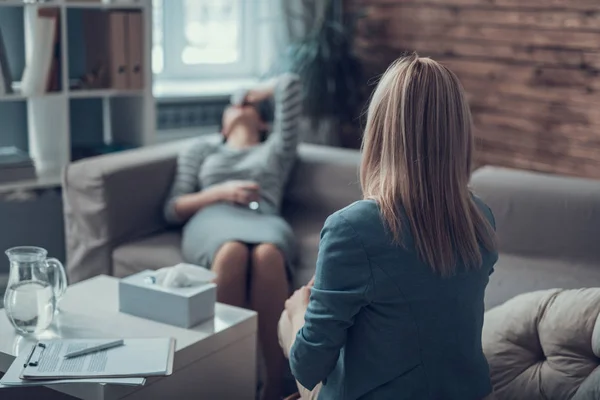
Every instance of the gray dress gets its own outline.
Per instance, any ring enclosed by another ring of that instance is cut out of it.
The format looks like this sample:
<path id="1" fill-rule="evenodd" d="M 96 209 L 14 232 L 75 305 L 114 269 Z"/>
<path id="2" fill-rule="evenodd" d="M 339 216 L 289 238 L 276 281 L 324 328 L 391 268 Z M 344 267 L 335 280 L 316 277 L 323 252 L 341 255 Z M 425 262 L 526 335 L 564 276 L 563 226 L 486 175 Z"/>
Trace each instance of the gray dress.
<path id="1" fill-rule="evenodd" d="M 172 224 L 182 223 L 174 212 L 174 202 L 177 197 L 191 193 L 231 180 L 255 180 L 260 186 L 260 201 L 258 210 L 225 202 L 215 203 L 200 210 L 184 225 L 182 249 L 185 261 L 210 268 L 215 254 L 224 243 L 235 241 L 251 244 L 269 243 L 276 245 L 284 254 L 289 269 L 295 259 L 295 242 L 292 230 L 279 213 L 284 188 L 296 157 L 298 119 L 302 110 L 301 88 L 297 76 L 288 74 L 281 77 L 277 83 L 274 95 L 275 101 L 275 117 L 273 130 L 265 142 L 246 149 L 233 149 L 225 144 L 201 138 L 179 156 L 176 178 L 165 207 L 165 218 Z"/>

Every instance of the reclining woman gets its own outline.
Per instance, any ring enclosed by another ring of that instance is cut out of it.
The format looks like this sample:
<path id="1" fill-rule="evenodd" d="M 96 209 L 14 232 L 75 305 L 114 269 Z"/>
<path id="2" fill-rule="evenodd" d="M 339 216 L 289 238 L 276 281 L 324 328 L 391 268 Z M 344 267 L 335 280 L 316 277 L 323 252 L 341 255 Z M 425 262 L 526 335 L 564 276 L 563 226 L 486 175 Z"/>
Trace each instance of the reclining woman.
<path id="1" fill-rule="evenodd" d="M 222 121 L 222 143 L 199 140 L 179 155 L 175 180 L 165 206 L 166 220 L 174 224 L 184 224 L 182 250 L 185 261 L 210 268 L 216 273 L 217 301 L 240 307 L 248 306 L 258 312 L 258 329 L 266 367 L 266 381 L 262 396 L 264 400 L 279 399 L 282 393 L 282 375 L 285 370 L 285 361 L 277 342 L 277 323 L 289 291 L 290 264 L 294 259 L 294 238 L 292 230 L 278 213 L 285 184 L 296 157 L 298 119 L 302 110 L 301 86 L 296 75 L 284 74 L 248 91 L 237 99 L 225 110 Z M 274 120 L 270 135 L 267 107 L 271 99 L 274 104 Z"/>
<path id="2" fill-rule="evenodd" d="M 360 178 L 364 199 L 335 213 L 328 218 L 322 231 L 314 284 L 300 289 L 287 301 L 280 325 L 282 347 L 288 356 L 303 399 L 334 399 L 419 400 L 481 400 L 492 393 L 488 364 L 482 349 L 482 330 L 484 311 L 484 292 L 497 257 L 493 215 L 484 203 L 470 193 L 468 184 L 472 166 L 473 141 L 470 110 L 461 84 L 452 72 L 433 60 L 412 55 L 393 63 L 381 79 L 370 103 L 364 137 Z"/>

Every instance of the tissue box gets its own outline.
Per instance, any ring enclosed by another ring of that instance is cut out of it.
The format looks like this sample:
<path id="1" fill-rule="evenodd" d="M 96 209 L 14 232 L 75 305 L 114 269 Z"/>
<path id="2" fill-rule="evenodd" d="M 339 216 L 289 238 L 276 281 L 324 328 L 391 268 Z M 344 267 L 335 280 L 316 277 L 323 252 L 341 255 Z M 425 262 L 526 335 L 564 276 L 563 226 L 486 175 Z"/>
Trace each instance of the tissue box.
<path id="1" fill-rule="evenodd" d="M 172 325 L 189 328 L 214 316 L 216 297 L 216 285 L 212 283 L 205 284 L 197 287 L 183 288 L 166 288 L 145 282 L 147 277 L 153 276 L 154 271 L 147 270 L 119 280 L 119 310 L 122 312 Z"/>

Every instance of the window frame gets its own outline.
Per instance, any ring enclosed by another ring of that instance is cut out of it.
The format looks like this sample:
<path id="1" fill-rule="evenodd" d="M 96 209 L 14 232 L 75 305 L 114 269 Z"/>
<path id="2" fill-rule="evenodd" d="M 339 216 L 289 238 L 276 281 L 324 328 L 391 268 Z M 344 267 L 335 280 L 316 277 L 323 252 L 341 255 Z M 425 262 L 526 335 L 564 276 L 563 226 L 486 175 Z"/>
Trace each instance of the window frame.
<path id="1" fill-rule="evenodd" d="M 163 0 L 162 15 L 163 36 L 162 40 L 163 58 L 163 70 L 155 76 L 160 80 L 198 80 L 242 78 L 254 77 L 258 75 L 260 41 L 258 31 L 258 10 L 252 6 L 253 2 L 241 0 L 234 0 L 240 5 L 242 14 L 240 36 L 241 44 L 241 56 L 238 62 L 230 64 L 209 64 L 187 65 L 180 58 L 186 42 L 184 30 L 178 27 L 184 26 L 184 1 Z"/>

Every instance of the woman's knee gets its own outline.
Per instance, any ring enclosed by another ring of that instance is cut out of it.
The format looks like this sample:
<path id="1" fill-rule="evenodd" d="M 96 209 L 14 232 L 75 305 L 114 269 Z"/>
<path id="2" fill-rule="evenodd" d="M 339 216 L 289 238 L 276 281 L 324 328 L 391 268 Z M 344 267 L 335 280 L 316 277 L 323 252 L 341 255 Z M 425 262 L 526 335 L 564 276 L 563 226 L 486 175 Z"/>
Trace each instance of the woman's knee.
<path id="1" fill-rule="evenodd" d="M 275 244 L 265 243 L 264 244 L 260 244 L 255 247 L 252 252 L 252 260 L 259 262 L 267 262 L 272 263 L 276 262 L 283 263 L 285 259 L 283 254 L 279 248 Z"/>
<path id="2" fill-rule="evenodd" d="M 222 245 L 217 252 L 217 256 L 224 256 L 242 258 L 246 258 L 247 260 L 249 254 L 249 250 L 247 245 L 243 243 L 235 241 L 230 241 L 232 242 L 227 242 Z"/>
<path id="3" fill-rule="evenodd" d="M 262 281 L 266 280 L 274 282 L 279 282 L 286 279 L 285 258 L 281 250 L 276 246 L 272 244 L 260 244 L 253 249 L 251 256 L 252 279 L 259 279 Z"/>
<path id="4" fill-rule="evenodd" d="M 240 242 L 227 242 L 221 246 L 214 257 L 213 268 L 219 270 L 216 272 L 222 272 L 225 270 L 245 270 L 247 267 L 249 259 L 249 251 L 248 246 Z"/>
<path id="5" fill-rule="evenodd" d="M 285 258 L 283 253 L 276 245 L 268 243 L 256 245 L 252 251 L 251 257 L 253 270 L 259 272 L 262 270 L 272 273 L 275 267 L 285 271 Z"/>

